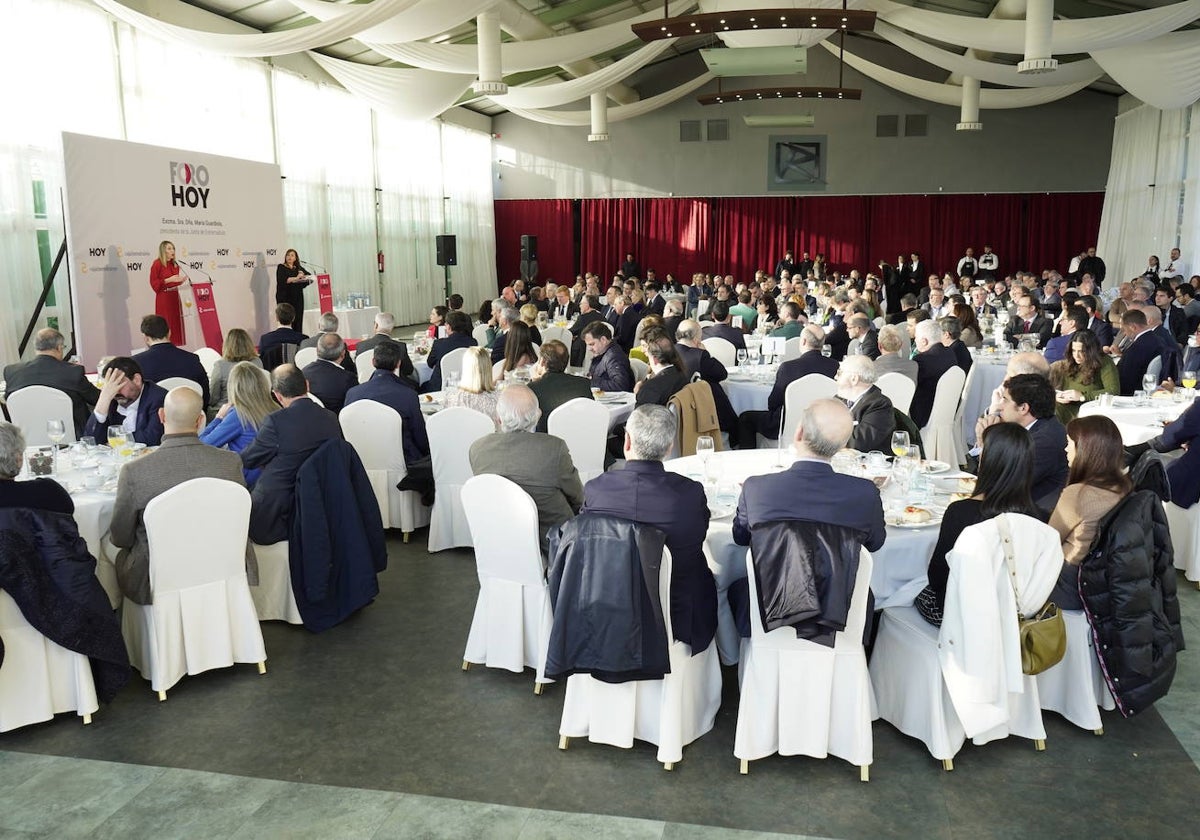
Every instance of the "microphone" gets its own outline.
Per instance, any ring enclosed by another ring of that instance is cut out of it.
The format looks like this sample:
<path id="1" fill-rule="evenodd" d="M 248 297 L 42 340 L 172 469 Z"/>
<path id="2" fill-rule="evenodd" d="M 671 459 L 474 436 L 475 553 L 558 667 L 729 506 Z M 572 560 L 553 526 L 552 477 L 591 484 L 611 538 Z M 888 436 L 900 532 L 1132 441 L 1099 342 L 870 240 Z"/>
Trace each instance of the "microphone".
<path id="1" fill-rule="evenodd" d="M 329 270 L 327 268 L 319 264 L 309 262 L 311 266 L 321 272 L 326 272 Z M 302 263 L 298 262 L 297 265 L 311 275 L 313 272 L 309 271 Z"/>

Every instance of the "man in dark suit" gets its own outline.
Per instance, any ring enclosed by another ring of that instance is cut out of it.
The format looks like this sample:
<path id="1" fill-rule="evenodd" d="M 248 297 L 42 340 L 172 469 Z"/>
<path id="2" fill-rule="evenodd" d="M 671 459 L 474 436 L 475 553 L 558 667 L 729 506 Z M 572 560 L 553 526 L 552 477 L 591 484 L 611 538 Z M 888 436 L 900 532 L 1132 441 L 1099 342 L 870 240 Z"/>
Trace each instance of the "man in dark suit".
<path id="1" fill-rule="evenodd" d="M 418 394 L 409 381 L 404 380 L 397 375 L 401 362 L 398 342 L 382 341 L 376 345 L 373 351 L 374 372 L 367 382 L 353 386 L 346 392 L 344 406 L 360 400 L 373 400 L 391 408 L 402 417 L 402 445 L 406 466 L 410 468 L 428 461 L 430 452 L 423 413 L 421 413 Z"/>
<path id="2" fill-rule="evenodd" d="M 1019 424 L 1029 432 L 1034 444 L 1033 486 L 1031 493 L 1034 503 L 1046 511 L 1052 511 L 1067 481 L 1068 467 L 1066 456 L 1066 431 L 1055 415 L 1055 390 L 1046 377 L 1036 374 L 1019 374 L 1006 380 L 1002 388 L 1001 421 Z"/>
<path id="3" fill-rule="evenodd" d="M 731 316 L 729 303 L 725 300 L 715 300 L 709 310 L 713 323 L 703 328 L 703 338 L 723 338 L 733 344 L 736 349 L 746 349 L 744 334 L 740 329 L 735 328 L 730 325 Z"/>
<path id="4" fill-rule="evenodd" d="M 862 313 L 853 313 L 846 321 L 846 331 L 851 340 L 858 340 L 857 354 L 865 356 L 873 360 L 877 359 L 880 354 L 878 343 L 878 333 L 869 317 Z"/>
<path id="5" fill-rule="evenodd" d="M 943 329 L 937 321 L 926 320 L 916 324 L 916 347 L 918 352 L 915 360 L 918 366 L 917 383 L 909 414 L 914 423 L 919 427 L 924 427 L 928 422 L 932 409 L 937 386 L 943 374 L 959 362 L 952 350 L 941 343 Z"/>
<path id="6" fill-rule="evenodd" d="M 973 286 L 970 292 L 971 302 L 971 306 L 978 320 L 987 317 L 994 317 L 997 312 L 996 307 L 988 303 L 987 304 L 988 292 L 987 286 Z"/>
<path id="7" fill-rule="evenodd" d="M 961 339 L 962 329 L 960 320 L 955 316 L 950 315 L 937 319 L 942 331 L 940 342 L 954 353 L 957 365 L 963 369 L 964 373 L 968 373 L 973 363 L 970 350 Z"/>
<path id="8" fill-rule="evenodd" d="M 252 503 L 249 528 L 250 539 L 257 544 L 265 545 L 288 540 L 296 486 L 296 475 L 307 458 L 328 439 L 344 439 L 337 417 L 308 398 L 308 385 L 303 373 L 291 363 L 272 370 L 272 391 L 282 410 L 271 413 L 264 420 L 254 441 L 240 453 L 243 467 L 248 469 L 263 468 L 251 493 Z"/>
<path id="9" fill-rule="evenodd" d="M 1078 268 L 1078 273 L 1081 279 L 1086 274 L 1091 275 L 1094 279 L 1097 287 L 1102 287 L 1106 274 L 1106 266 L 1102 258 L 1097 256 L 1095 247 L 1091 247 L 1086 250 L 1085 255 L 1080 261 Z"/>
<path id="10" fill-rule="evenodd" d="M 616 342 L 626 354 L 634 347 L 637 327 L 642 317 L 642 312 L 637 311 L 629 302 L 625 296 L 621 295 L 616 300 L 614 307 L 618 317 L 614 335 Z"/>
<path id="11" fill-rule="evenodd" d="M 500 310 L 498 318 L 498 331 L 491 349 L 490 358 L 493 364 L 504 360 L 507 336 L 511 325 L 520 320 L 519 311 L 515 308 L 505 307 Z"/>
<path id="12" fill-rule="evenodd" d="M 907 290 L 915 294 L 923 293 L 927 288 L 927 280 L 926 271 L 919 254 L 912 253 L 908 262 L 901 267 L 901 278 Z"/>
<path id="13" fill-rule="evenodd" d="M 661 286 L 656 282 L 648 282 L 645 287 L 647 297 L 645 305 L 647 313 L 656 314 L 663 317 L 666 300 L 662 295 L 661 290 Z"/>
<path id="14" fill-rule="evenodd" d="M 1138 309 L 1129 309 L 1122 317 L 1122 331 L 1132 342 L 1121 355 L 1118 371 L 1121 396 L 1131 396 L 1143 387 L 1142 380 L 1150 364 L 1153 360 L 1161 357 L 1163 348 L 1147 322 L 1146 314 Z"/>
<path id="15" fill-rule="evenodd" d="M 166 319 L 158 315 L 147 315 L 142 320 L 140 328 L 147 349 L 134 355 L 134 359 L 140 366 L 144 379 L 157 383 L 169 378 L 182 377 L 197 383 L 201 387 L 204 405 L 209 405 L 210 400 L 208 376 L 197 355 L 173 344 L 170 339 L 169 329 Z"/>
<path id="16" fill-rule="evenodd" d="M 684 304 L 682 300 L 676 299 L 672 299 L 667 301 L 664 307 L 663 322 L 664 320 L 664 328 L 667 333 L 673 340 L 677 339 L 677 331 L 680 324 L 684 319 Z"/>
<path id="17" fill-rule="evenodd" d="M 559 286 L 555 294 L 555 302 L 548 309 L 548 317 L 551 322 L 560 321 L 569 321 L 577 316 L 580 308 L 571 299 L 570 289 L 565 286 Z"/>
<path id="18" fill-rule="evenodd" d="M 1099 310 L 1096 298 L 1090 295 L 1084 295 L 1079 298 L 1078 304 L 1084 307 L 1088 317 L 1087 328 L 1095 334 L 1101 347 L 1107 347 L 1112 345 L 1114 338 L 1114 332 L 1112 326 L 1104 315 L 1103 311 Z"/>
<path id="19" fill-rule="evenodd" d="M 578 305 L 579 313 L 574 322 L 569 328 L 572 338 L 570 357 L 571 366 L 581 366 L 586 349 L 582 337 L 583 330 L 591 323 L 604 320 L 599 308 L 599 298 L 593 295 L 582 295 Z"/>
<path id="20" fill-rule="evenodd" d="M 1173 452 L 1183 447 L 1184 451 L 1180 457 L 1168 461 L 1166 467 L 1171 490 L 1171 502 L 1179 507 L 1188 508 L 1200 501 L 1200 400 L 1192 404 L 1181 416 L 1164 428 L 1162 433 L 1147 443 L 1128 448 L 1129 453 L 1135 458 L 1148 449 L 1163 453 Z"/>
<path id="21" fill-rule="evenodd" d="M 834 293 L 832 300 L 833 307 L 824 326 L 825 332 L 825 342 L 830 348 L 832 360 L 839 361 L 846 356 L 851 338 L 845 323 L 845 319 L 849 313 L 848 309 L 850 302 L 848 294 L 842 289 Z"/>
<path id="22" fill-rule="evenodd" d="M 1174 296 L 1173 290 L 1168 285 L 1159 287 L 1155 292 L 1154 303 L 1162 314 L 1162 328 L 1169 334 L 1176 345 L 1182 344 L 1186 341 L 1188 333 L 1187 324 L 1187 317 L 1183 309 L 1173 306 Z"/>
<path id="23" fill-rule="evenodd" d="M 46 386 L 64 392 L 71 399 L 74 428 L 76 437 L 82 436 L 89 416 L 101 393 L 85 376 L 84 368 L 80 365 L 63 361 L 65 339 L 57 329 L 47 328 L 38 331 L 35 337 L 35 357 L 27 361 L 9 365 L 4 368 L 7 398 L 20 389 L 34 385 Z"/>
<path id="24" fill-rule="evenodd" d="M 294 328 L 297 315 L 293 306 L 287 303 L 279 303 L 275 309 L 275 318 L 278 326 L 275 330 L 265 333 L 260 337 L 258 350 L 265 367 L 269 369 L 283 363 L 282 346 L 287 344 L 294 345 L 294 349 L 299 349 L 300 345 L 307 340 L 308 336 Z"/>
<path id="25" fill-rule="evenodd" d="M 398 345 L 400 358 L 398 371 L 401 378 L 415 384 L 416 378 L 415 369 L 408 352 L 407 347 L 404 343 L 393 338 L 392 333 L 395 327 L 395 318 L 391 313 L 381 312 L 374 318 L 374 334 L 370 337 L 359 342 L 355 349 L 355 358 L 360 355 L 372 353 L 375 347 L 382 342 L 390 342 Z"/>
<path id="26" fill-rule="evenodd" d="M 1038 348 L 1044 348 L 1051 337 L 1053 325 L 1049 319 L 1042 315 L 1038 306 L 1031 296 L 1027 294 L 1018 300 L 1017 307 L 1017 317 L 1011 320 L 1006 328 L 1005 337 L 1008 342 L 1015 345 L 1019 342 L 1021 336 L 1031 334 L 1038 336 Z"/>
<path id="27" fill-rule="evenodd" d="M 97 400 L 95 410 L 89 415 L 83 434 L 92 437 L 99 443 L 106 441 L 108 426 L 122 426 L 134 441 L 157 447 L 163 435 L 163 424 L 158 412 L 163 405 L 167 392 L 156 384 L 144 379 L 139 364 L 130 357 L 117 357 L 109 361 L 102 373 L 104 381 Z"/>
<path id="28" fill-rule="evenodd" d="M 725 390 L 720 384 L 729 376 L 725 366 L 705 349 L 701 341 L 702 331 L 699 322 L 688 319 L 680 322 L 675 334 L 676 340 L 675 348 L 683 362 L 683 369 L 690 381 L 697 373 L 703 381 L 710 384 L 721 430 L 727 433 L 732 447 L 738 447 L 738 418 Z M 791 307 L 798 308 L 796 304 L 790 303 Z"/>
<path id="29" fill-rule="evenodd" d="M 568 351 L 562 342 L 550 339 L 541 346 L 538 362 L 534 369 L 533 380 L 529 386 L 537 398 L 541 416 L 536 427 L 536 432 L 546 432 L 549 415 L 560 405 L 577 398 L 593 399 L 590 383 L 585 378 L 566 373 L 568 358 Z"/>
<path id="30" fill-rule="evenodd" d="M 317 345 L 318 359 L 303 368 L 303 374 L 308 382 L 308 391 L 320 399 L 324 407 L 335 414 L 343 407 L 348 390 L 357 384 L 357 376 L 344 369 L 342 363 L 346 355 L 344 342 L 337 333 L 325 333 L 319 339 Z"/>
<path id="31" fill-rule="evenodd" d="M 589 481 L 585 488 L 582 512 L 617 517 L 663 530 L 672 558 L 670 615 L 675 639 L 691 646 L 694 655 L 706 650 L 714 637 L 717 624 L 717 600 L 716 583 L 704 557 L 704 541 L 707 533 L 709 514 L 703 485 L 684 476 L 664 470 L 662 462 L 670 453 L 677 434 L 676 419 L 667 408 L 656 405 L 643 405 L 636 408 L 626 424 L 623 442 L 626 468 L 605 473 Z"/>
<path id="32" fill-rule="evenodd" d="M 427 392 L 434 392 L 442 390 L 443 376 L 441 361 L 447 354 L 456 349 L 477 346 L 471 332 L 471 322 L 469 316 L 462 312 L 451 311 L 446 315 L 447 336 L 434 341 L 426 361 L 432 372 L 430 378 L 421 390 Z"/>
<path id="33" fill-rule="evenodd" d="M 321 337 L 328 334 L 338 334 L 339 321 L 336 315 L 331 312 L 322 314 L 320 320 L 320 329 L 317 334 L 302 341 L 298 349 L 316 348 Z M 341 363 L 342 367 L 353 374 L 357 375 L 356 365 L 349 355 L 345 354 Z"/>
<path id="34" fill-rule="evenodd" d="M 850 408 L 853 424 L 853 430 L 847 446 L 862 452 L 890 452 L 892 434 L 895 430 L 895 417 L 892 402 L 875 386 L 876 374 L 874 362 L 864 355 L 849 356 L 840 364 L 836 379 L 838 384 L 837 396 Z"/>
<path id="35" fill-rule="evenodd" d="M 636 277 L 643 277 L 641 266 L 634 257 L 634 253 L 630 252 L 625 255 L 625 260 L 621 265 L 620 272 L 625 279 Z"/>
<path id="36" fill-rule="evenodd" d="M 779 367 L 773 388 L 768 398 L 768 411 L 745 411 L 738 417 L 738 439 L 740 448 L 751 449 L 756 447 L 757 433 L 771 440 L 778 439 L 787 388 L 793 381 L 810 374 L 819 374 L 833 379 L 837 375 L 838 363 L 831 358 L 823 356 L 821 350 L 825 340 L 818 327 L 809 324 L 801 333 L 801 354 L 798 358 L 784 362 Z"/>
<path id="37" fill-rule="evenodd" d="M 686 371 L 682 369 L 682 362 L 675 348 L 674 343 L 661 328 L 646 329 L 643 339 L 649 361 L 650 372 L 647 378 L 635 384 L 634 388 L 636 405 L 655 404 L 666 406 L 671 397 L 687 385 L 690 379 Z"/>

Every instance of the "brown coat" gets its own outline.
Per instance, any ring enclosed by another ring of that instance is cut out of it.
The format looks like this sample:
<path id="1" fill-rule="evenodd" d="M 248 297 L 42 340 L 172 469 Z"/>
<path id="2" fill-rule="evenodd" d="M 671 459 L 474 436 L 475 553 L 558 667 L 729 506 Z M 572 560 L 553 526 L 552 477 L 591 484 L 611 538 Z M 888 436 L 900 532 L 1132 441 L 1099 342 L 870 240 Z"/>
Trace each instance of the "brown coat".
<path id="1" fill-rule="evenodd" d="M 667 405 L 674 410 L 678 419 L 678 432 L 676 444 L 677 455 L 681 456 L 696 455 L 696 439 L 701 435 L 712 435 L 715 450 L 722 450 L 720 425 L 710 384 L 702 380 L 687 385 L 672 396 Z"/>

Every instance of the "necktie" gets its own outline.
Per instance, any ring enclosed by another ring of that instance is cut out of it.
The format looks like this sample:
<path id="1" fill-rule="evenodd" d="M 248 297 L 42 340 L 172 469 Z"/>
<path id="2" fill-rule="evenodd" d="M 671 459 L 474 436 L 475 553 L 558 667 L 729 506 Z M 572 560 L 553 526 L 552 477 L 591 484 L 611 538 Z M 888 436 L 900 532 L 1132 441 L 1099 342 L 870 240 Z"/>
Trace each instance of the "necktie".
<path id="1" fill-rule="evenodd" d="M 1028 333 L 1032 331 L 1031 328 L 1031 321 L 1027 320 L 1025 323 L 1025 332 Z"/>

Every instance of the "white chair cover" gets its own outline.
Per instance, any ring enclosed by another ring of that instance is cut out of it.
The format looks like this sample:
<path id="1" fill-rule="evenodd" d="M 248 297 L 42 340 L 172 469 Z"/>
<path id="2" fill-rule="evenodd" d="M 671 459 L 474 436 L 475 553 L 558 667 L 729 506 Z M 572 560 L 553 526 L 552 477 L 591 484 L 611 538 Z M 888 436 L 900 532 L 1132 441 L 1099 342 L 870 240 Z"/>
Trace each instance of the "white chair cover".
<path id="1" fill-rule="evenodd" d="M 203 394 L 203 389 L 200 383 L 184 377 L 168 377 L 156 383 L 165 390 L 168 391 L 178 387 L 187 387 L 201 395 Z"/>
<path id="2" fill-rule="evenodd" d="M 955 447 L 955 460 L 948 462 L 954 465 L 966 464 L 968 452 L 963 430 L 965 430 L 964 411 L 968 408 L 964 396 L 970 392 L 974 379 L 978 374 L 981 365 L 973 364 L 966 373 L 957 406 L 954 414 L 953 425 L 954 430 L 953 439 Z"/>
<path id="3" fill-rule="evenodd" d="M 649 373 L 649 366 L 647 363 L 635 358 L 630 358 L 629 361 L 634 377 L 635 383 L 645 380 Z"/>
<path id="4" fill-rule="evenodd" d="M 585 483 L 604 472 L 604 462 L 610 415 L 606 407 L 592 399 L 584 398 L 575 398 L 561 405 L 550 414 L 547 423 L 547 431 L 566 442 L 581 482 Z"/>
<path id="5" fill-rule="evenodd" d="M 0 632 L 5 648 L 3 666 L 0 670 L 0 732 L 5 732 L 31 724 L 49 720 L 58 712 L 75 711 L 82 717 L 97 712 L 98 704 L 90 663 L 86 656 L 66 649 L 48 639 L 27 622 L 16 603 L 7 592 L 0 590 Z"/>
<path id="6" fill-rule="evenodd" d="M 890 399 L 894 407 L 907 415 L 909 413 L 916 386 L 914 381 L 909 377 L 897 372 L 890 372 L 880 375 L 875 383 L 882 393 Z"/>
<path id="7" fill-rule="evenodd" d="M 797 637 L 791 626 L 765 632 L 762 624 L 751 554 L 746 557 L 751 609 L 751 639 L 742 639 L 739 672 L 741 690 L 733 754 L 741 760 L 756 760 L 775 753 L 826 758 L 830 753 L 864 769 L 873 762 L 872 713 L 874 702 L 867 663 L 862 643 L 873 560 L 869 552 L 863 548 L 845 631 L 836 634 L 832 649 Z"/>
<path id="8" fill-rule="evenodd" d="M 717 337 L 711 337 L 709 338 L 704 338 L 701 343 L 710 354 L 727 368 L 733 368 L 736 364 L 736 348 L 731 342 L 723 338 Z"/>
<path id="9" fill-rule="evenodd" d="M 162 694 L 184 676 L 243 662 L 264 664 L 267 655 L 245 572 L 245 555 L 251 498 L 245 487 L 218 479 L 205 477 L 189 480 L 163 493 L 147 505 L 144 515 L 150 550 L 150 580 L 153 605 L 142 606 L 126 599 L 122 616 L 122 629 L 132 665 L 150 679 L 152 689 Z M 220 522 L 221 528 L 210 528 L 201 540 L 185 523 Z"/>
<path id="10" fill-rule="evenodd" d="M 6 403 L 11 421 L 21 429 L 28 446 L 46 446 L 52 443 L 47 435 L 46 426 L 48 420 L 56 419 L 63 421 L 65 432 L 64 442 L 74 442 L 76 438 L 71 399 L 65 392 L 43 385 L 31 385 L 12 393 Z"/>
<path id="11" fill-rule="evenodd" d="M 504 370 L 504 359 L 495 363 L 492 368 L 492 376 L 493 382 L 499 382 L 503 376 Z"/>
<path id="12" fill-rule="evenodd" d="M 658 745 L 657 760 L 670 766 L 682 759 L 682 748 L 712 729 L 721 699 L 721 677 L 715 641 L 700 655 L 692 656 L 690 646 L 674 640 L 670 619 L 670 553 L 664 548 L 660 576 L 660 598 L 666 624 L 671 672 L 659 680 L 645 680 L 614 684 L 599 681 L 586 674 L 576 674 L 568 677 L 560 726 L 560 737 L 587 737 L 589 741 L 630 749 L 635 738 Z"/>
<path id="13" fill-rule="evenodd" d="M 288 540 L 266 545 L 253 544 L 258 569 L 259 585 L 249 587 L 259 621 L 281 620 L 293 625 L 301 625 L 303 621 L 294 598 L 290 574 L 289 545 Z"/>
<path id="14" fill-rule="evenodd" d="M 1147 366 L 1146 371 L 1146 375 L 1153 375 L 1157 380 L 1161 378 L 1162 367 L 1163 363 L 1161 355 L 1151 361 Z"/>
<path id="15" fill-rule="evenodd" d="M 401 528 L 406 538 L 413 531 L 428 524 L 430 519 L 430 509 L 421 503 L 420 494 L 414 491 L 399 490 L 396 485 L 408 475 L 402 443 L 403 418 L 389 406 L 372 400 L 358 400 L 344 407 L 338 418 L 345 438 L 354 448 L 362 462 L 378 503 L 384 528 Z"/>
<path id="16" fill-rule="evenodd" d="M 532 499 L 518 485 L 501 476 L 486 474 L 473 477 L 466 482 L 461 491 L 462 504 L 473 538 L 480 589 L 463 657 L 464 661 L 519 673 L 526 667 L 536 668 L 536 683 L 545 683 L 544 670 L 552 618 L 549 595 L 540 546 L 537 509 Z"/>
<path id="17" fill-rule="evenodd" d="M 355 359 L 358 381 L 361 384 L 367 382 L 373 374 L 375 369 L 373 363 L 374 355 L 373 351 L 360 355 L 356 355 Z"/>
<path id="18" fill-rule="evenodd" d="M 211 383 L 212 373 L 215 365 L 222 357 L 220 353 L 208 346 L 199 348 L 195 351 L 204 369 L 206 375 Z"/>
<path id="19" fill-rule="evenodd" d="M 306 395 L 309 399 L 324 409 L 325 405 L 323 402 L 316 394 L 310 392 Z"/>
<path id="20" fill-rule="evenodd" d="M 432 509 L 428 539 L 428 550 L 431 554 L 448 548 L 472 546 L 471 532 L 461 503 L 461 488 L 473 475 L 469 461 L 470 446 L 476 440 L 495 431 L 493 420 L 480 412 L 462 407 L 449 407 L 431 416 L 426 421 L 435 487 L 435 502 Z"/>
<path id="21" fill-rule="evenodd" d="M 451 372 L 457 372 L 461 375 L 463 366 L 463 362 L 468 348 L 456 348 L 443 356 L 439 361 L 439 365 L 442 373 L 442 388 L 446 387 L 447 374 Z"/>
<path id="22" fill-rule="evenodd" d="M 557 340 L 563 343 L 566 347 L 569 354 L 573 337 L 569 329 L 563 327 L 549 326 L 540 330 L 541 337 L 544 343 L 550 340 Z"/>
<path id="23" fill-rule="evenodd" d="M 801 338 L 798 336 L 786 340 L 784 346 L 784 351 L 783 360 L 788 361 L 799 358 L 803 351 Z"/>
<path id="24" fill-rule="evenodd" d="M 306 347 L 296 351 L 293 362 L 297 368 L 302 369 L 309 364 L 317 360 L 318 356 L 316 347 Z"/>
<path id="25" fill-rule="evenodd" d="M 477 346 L 486 346 L 487 342 L 487 335 L 488 325 L 482 323 L 474 327 L 472 334 L 474 340 Z"/>
<path id="26" fill-rule="evenodd" d="M 1067 645 L 1064 660 L 1035 677 L 1042 709 L 1057 712 L 1078 727 L 1096 732 L 1103 728 L 1098 708 L 1115 709 L 1115 703 L 1105 683 L 1095 650 L 1090 626 L 1083 610 L 1063 610 L 1063 615 L 1067 633 Z"/>
<path id="27" fill-rule="evenodd" d="M 955 442 L 961 434 L 961 424 L 956 425 L 954 420 L 965 382 L 965 373 L 959 366 L 953 366 L 943 374 L 937 385 L 932 409 L 928 422 L 921 430 L 921 437 L 928 459 L 945 461 L 953 466 L 959 466 L 958 456 L 963 444 Z"/>
<path id="28" fill-rule="evenodd" d="M 1188 508 L 1182 508 L 1172 503 L 1164 503 L 1174 551 L 1174 563 L 1176 568 L 1183 570 L 1187 580 L 1200 583 L 1200 504 L 1195 504 Z"/>
<path id="29" fill-rule="evenodd" d="M 785 390 L 783 430 L 782 437 L 784 447 L 792 440 L 805 409 L 815 400 L 836 396 L 837 384 L 834 379 L 820 374 L 808 374 L 790 383 Z M 771 447 L 777 446 L 777 442 L 770 442 Z"/>

